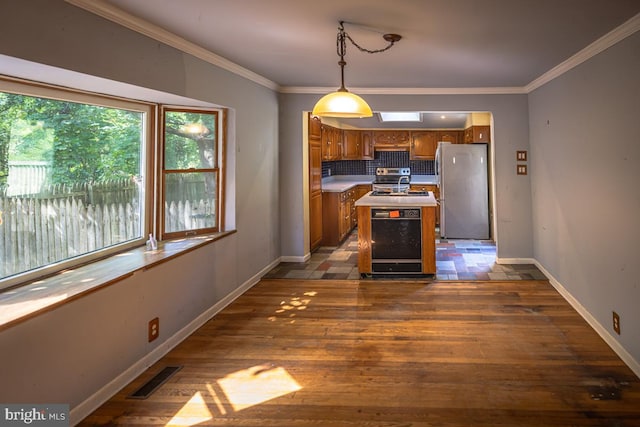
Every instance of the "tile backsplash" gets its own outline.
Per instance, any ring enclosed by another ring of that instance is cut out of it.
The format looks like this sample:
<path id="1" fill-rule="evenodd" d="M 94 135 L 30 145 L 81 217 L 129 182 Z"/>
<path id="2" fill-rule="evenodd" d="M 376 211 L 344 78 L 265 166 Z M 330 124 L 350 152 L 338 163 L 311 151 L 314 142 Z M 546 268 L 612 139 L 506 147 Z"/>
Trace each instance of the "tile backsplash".
<path id="1" fill-rule="evenodd" d="M 434 175 L 434 160 L 410 160 L 408 151 L 376 151 L 374 160 L 346 160 L 322 162 L 322 177 L 326 177 L 336 175 L 375 175 L 376 168 L 381 167 L 410 167 L 412 175 Z"/>

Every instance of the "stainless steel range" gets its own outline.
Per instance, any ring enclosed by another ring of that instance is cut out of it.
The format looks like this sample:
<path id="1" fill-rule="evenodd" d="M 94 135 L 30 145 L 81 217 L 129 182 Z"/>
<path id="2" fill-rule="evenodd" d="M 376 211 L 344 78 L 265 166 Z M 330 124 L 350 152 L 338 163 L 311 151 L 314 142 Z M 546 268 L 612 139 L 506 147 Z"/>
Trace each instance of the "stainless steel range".
<path id="1" fill-rule="evenodd" d="M 410 186 L 410 168 L 387 168 L 381 167 L 376 169 L 376 177 L 372 185 L 373 192 L 408 193 Z"/>

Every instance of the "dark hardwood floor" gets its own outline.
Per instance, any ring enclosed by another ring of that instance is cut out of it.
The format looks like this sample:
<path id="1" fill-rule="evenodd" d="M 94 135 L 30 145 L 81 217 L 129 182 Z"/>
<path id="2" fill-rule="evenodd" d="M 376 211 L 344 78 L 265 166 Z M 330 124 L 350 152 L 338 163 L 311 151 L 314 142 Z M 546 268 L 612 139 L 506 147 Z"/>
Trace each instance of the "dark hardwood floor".
<path id="1" fill-rule="evenodd" d="M 640 426 L 640 380 L 554 289 L 547 281 L 437 282 L 272 280 L 258 283 L 86 419 L 81 425 L 202 425 L 243 427 L 250 426 L 414 426 Z M 166 366 L 184 366 L 145 401 L 126 398 Z"/>

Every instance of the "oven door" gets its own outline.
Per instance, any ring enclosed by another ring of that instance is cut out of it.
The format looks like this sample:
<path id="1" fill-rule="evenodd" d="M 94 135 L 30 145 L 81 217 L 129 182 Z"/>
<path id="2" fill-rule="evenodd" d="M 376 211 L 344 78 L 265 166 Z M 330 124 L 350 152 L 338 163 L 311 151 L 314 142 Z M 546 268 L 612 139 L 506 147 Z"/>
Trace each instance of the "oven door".
<path id="1" fill-rule="evenodd" d="M 422 273 L 421 213 L 419 208 L 394 209 L 380 208 L 372 208 L 371 217 L 371 239 L 372 273 L 413 273 L 418 274 Z"/>

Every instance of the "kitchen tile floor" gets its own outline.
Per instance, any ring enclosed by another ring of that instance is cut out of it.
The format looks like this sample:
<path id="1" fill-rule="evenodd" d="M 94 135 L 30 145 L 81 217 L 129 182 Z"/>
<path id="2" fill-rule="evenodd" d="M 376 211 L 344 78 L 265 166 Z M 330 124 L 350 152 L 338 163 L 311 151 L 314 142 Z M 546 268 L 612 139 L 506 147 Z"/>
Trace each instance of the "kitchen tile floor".
<path id="1" fill-rule="evenodd" d="M 436 242 L 436 280 L 476 280 L 480 281 L 495 280 L 546 280 L 545 276 L 534 264 L 499 264 L 495 263 L 496 253 L 496 247 L 494 242 L 481 240 L 438 240 Z M 358 248 L 356 228 L 339 247 L 321 247 L 312 253 L 310 260 L 302 263 L 282 262 L 266 274 L 263 278 L 319 279 L 358 280 L 360 276 L 357 266 Z"/>

